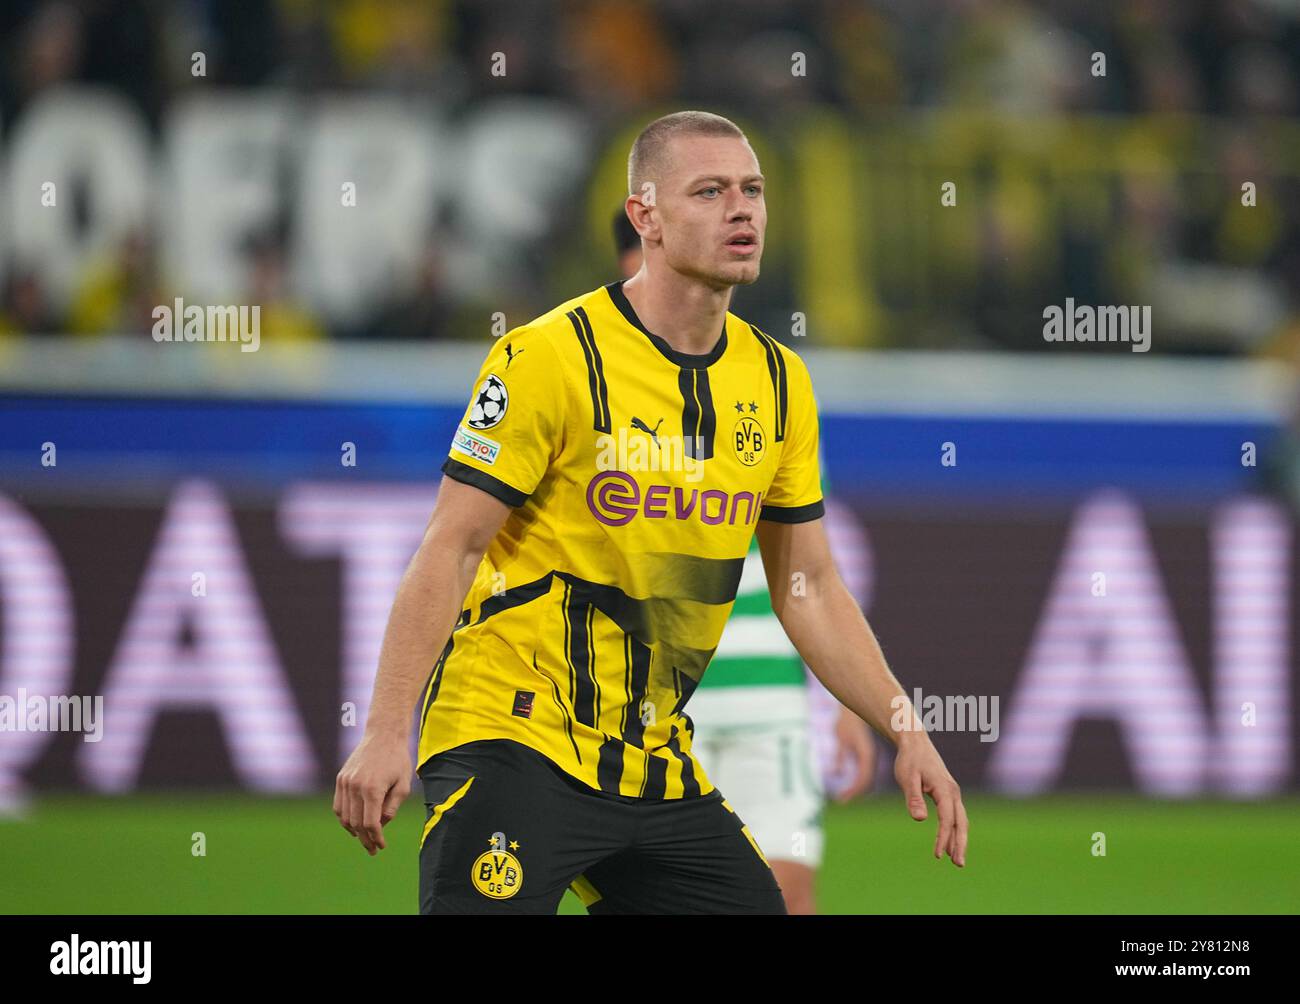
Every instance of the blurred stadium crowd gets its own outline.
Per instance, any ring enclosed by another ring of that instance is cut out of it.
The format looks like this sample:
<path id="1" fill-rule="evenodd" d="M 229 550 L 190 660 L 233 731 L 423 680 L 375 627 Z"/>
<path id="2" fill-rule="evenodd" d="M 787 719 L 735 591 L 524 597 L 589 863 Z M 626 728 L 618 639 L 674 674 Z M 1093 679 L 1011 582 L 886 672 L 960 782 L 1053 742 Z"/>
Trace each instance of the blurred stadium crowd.
<path id="1" fill-rule="evenodd" d="M 635 130 L 664 109 L 703 107 L 733 116 L 750 134 L 774 186 L 764 282 L 738 293 L 737 309 L 782 337 L 795 311 L 808 312 L 808 342 L 846 346 L 1043 349 L 1042 308 L 1064 302 L 1154 305 L 1154 351 L 1268 355 L 1294 361 L 1300 348 L 1300 0 L 1145 0 L 1101 5 L 943 0 L 780 2 L 776 0 L 674 0 L 508 3 L 441 0 L 188 0 L 8 0 L 0 9 L 0 151 L 10 155 L 15 128 L 41 99 L 70 86 L 106 87 L 130 104 L 160 149 L 176 107 L 195 93 L 249 88 L 306 97 L 365 94 L 510 133 L 521 119 L 556 123 L 574 158 L 545 192 L 543 220 L 515 230 L 485 224 L 482 192 L 437 201 L 421 242 L 385 296 L 343 316 L 325 307 L 296 279 L 300 217 L 283 209 L 246 237 L 247 280 L 232 294 L 263 306 L 264 338 L 468 338 L 483 334 L 492 310 L 528 317 L 616 275 L 610 221 L 622 201 L 621 168 Z M 148 333 L 150 309 L 176 296 L 159 233 L 137 226 L 57 294 L 14 247 L 1 254 L 0 333 Z M 956 183 L 956 206 L 939 204 L 944 181 Z M 1241 203 L 1246 182 L 1256 187 L 1256 206 Z M 206 59 L 204 76 L 192 75 L 196 51 Z M 492 75 L 496 53 L 505 55 L 506 74 Z M 5 217 L 19 195 L 11 186 L 2 204 Z M 519 217 L 518 207 L 505 200 L 498 214 Z"/>

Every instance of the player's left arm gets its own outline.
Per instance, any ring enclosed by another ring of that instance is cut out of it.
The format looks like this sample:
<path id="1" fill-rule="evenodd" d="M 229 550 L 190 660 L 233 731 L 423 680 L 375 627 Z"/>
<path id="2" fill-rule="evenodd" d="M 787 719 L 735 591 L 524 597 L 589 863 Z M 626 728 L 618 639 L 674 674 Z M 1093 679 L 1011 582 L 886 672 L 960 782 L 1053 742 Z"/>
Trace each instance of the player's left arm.
<path id="1" fill-rule="evenodd" d="M 897 748 L 894 771 L 913 819 L 924 820 L 928 817 L 925 794 L 934 801 L 940 817 L 934 854 L 941 859 L 945 851 L 956 865 L 964 866 L 969 824 L 958 786 L 914 712 L 903 689 L 890 670 L 872 629 L 835 569 L 821 518 L 794 524 L 760 520 L 757 532 L 774 609 L 788 637 L 810 668 L 833 695 Z"/>
<path id="2" fill-rule="evenodd" d="M 821 726 L 833 737 L 833 773 L 827 778 L 828 789 L 836 801 L 848 801 L 869 789 L 873 783 L 877 758 L 876 745 L 871 728 L 854 712 L 840 703 L 825 687 L 810 668 L 805 671 L 810 715 L 814 727 Z M 861 610 L 868 609 L 869 579 L 866 567 L 867 544 L 864 532 L 845 504 L 828 495 L 824 498 L 825 512 L 823 519 L 831 552 L 837 571 Z"/>
<path id="3" fill-rule="evenodd" d="M 934 800 L 940 818 L 934 856 L 948 854 L 955 864 L 964 867 L 968 825 L 958 786 L 920 723 L 902 687 L 890 671 L 875 636 L 835 567 L 825 527 L 818 444 L 819 422 L 811 381 L 803 361 L 787 349 L 780 349 L 787 376 L 788 415 L 779 413 L 787 406 L 779 401 L 776 429 L 780 444 L 780 461 L 761 510 L 757 534 L 774 611 L 793 645 L 822 684 L 842 703 L 897 748 L 894 771 L 913 819 L 927 819 L 926 794 Z"/>

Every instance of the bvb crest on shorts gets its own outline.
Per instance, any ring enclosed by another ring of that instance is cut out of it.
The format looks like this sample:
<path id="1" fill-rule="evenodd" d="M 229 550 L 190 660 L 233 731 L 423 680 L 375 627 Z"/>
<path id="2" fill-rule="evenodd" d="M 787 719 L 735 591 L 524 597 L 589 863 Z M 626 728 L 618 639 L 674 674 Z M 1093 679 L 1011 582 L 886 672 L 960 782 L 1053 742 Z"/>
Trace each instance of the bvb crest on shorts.
<path id="1" fill-rule="evenodd" d="M 523 878 L 522 866 L 513 852 L 519 849 L 518 841 L 507 841 L 504 832 L 497 831 L 489 841 L 490 849 L 479 856 L 472 865 L 471 880 L 477 891 L 492 899 L 508 899 L 517 893 L 522 886 Z"/>

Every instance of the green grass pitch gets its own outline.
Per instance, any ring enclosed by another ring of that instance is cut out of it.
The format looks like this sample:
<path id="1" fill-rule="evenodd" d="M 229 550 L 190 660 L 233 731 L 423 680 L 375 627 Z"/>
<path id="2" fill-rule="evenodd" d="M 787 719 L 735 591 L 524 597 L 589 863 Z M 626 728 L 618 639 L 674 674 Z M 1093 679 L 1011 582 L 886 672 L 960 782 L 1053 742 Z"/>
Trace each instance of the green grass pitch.
<path id="1" fill-rule="evenodd" d="M 1300 827 L 1300 799 L 1253 802 L 1163 801 L 1116 795 L 1070 795 L 1025 801 L 968 795 L 972 837 L 966 869 L 933 859 L 934 822 L 914 823 L 905 814 L 901 796 L 893 793 L 826 810 L 827 854 L 818 882 L 823 913 L 1294 913 L 1300 903 L 1300 871 L 1288 865 Z M 275 799 L 220 793 L 107 798 L 60 795 L 33 800 L 24 818 L 0 818 L 0 911 L 7 913 L 414 913 L 416 909 L 416 847 L 423 821 L 423 806 L 412 798 L 388 828 L 389 849 L 372 859 L 336 824 L 327 794 L 313 799 Z M 1092 854 L 1093 833 L 1105 834 L 1106 856 Z M 195 832 L 205 835 L 206 856 L 190 853 Z M 571 893 L 560 913 L 585 913 Z"/>

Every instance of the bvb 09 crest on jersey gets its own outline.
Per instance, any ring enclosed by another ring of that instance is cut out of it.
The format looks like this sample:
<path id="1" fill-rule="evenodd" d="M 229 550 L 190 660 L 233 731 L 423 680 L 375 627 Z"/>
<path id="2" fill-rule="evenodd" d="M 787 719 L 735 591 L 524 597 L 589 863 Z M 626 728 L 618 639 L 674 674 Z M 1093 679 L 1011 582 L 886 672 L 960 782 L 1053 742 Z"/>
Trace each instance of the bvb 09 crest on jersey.
<path id="1" fill-rule="evenodd" d="M 511 851 L 518 850 L 520 844 L 516 841 L 507 842 L 503 833 L 497 831 L 489 841 L 491 848 L 476 859 L 472 867 L 471 880 L 474 886 L 481 894 L 494 899 L 507 899 L 518 893 L 523 881 L 523 866 Z"/>
<path id="2" fill-rule="evenodd" d="M 755 466 L 762 461 L 766 447 L 766 434 L 756 417 L 746 414 L 738 420 L 735 426 L 733 437 L 733 444 L 737 458 L 746 466 Z"/>

